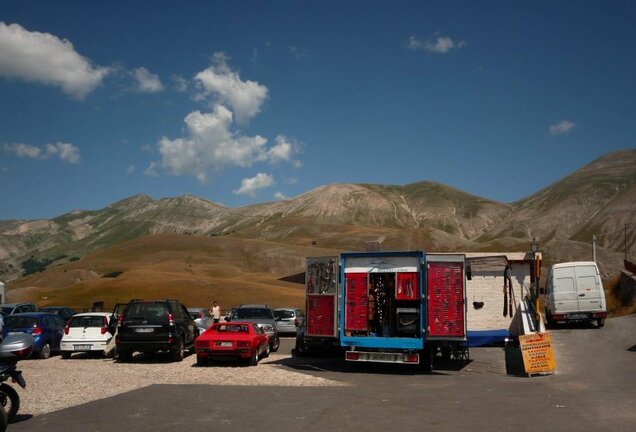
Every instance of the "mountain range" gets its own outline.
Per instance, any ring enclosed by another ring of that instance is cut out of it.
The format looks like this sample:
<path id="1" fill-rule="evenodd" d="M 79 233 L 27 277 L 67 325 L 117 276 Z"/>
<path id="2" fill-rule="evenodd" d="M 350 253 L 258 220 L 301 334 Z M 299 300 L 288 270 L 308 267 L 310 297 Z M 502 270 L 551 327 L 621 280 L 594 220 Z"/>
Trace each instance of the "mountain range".
<path id="1" fill-rule="evenodd" d="M 95 211 L 76 210 L 49 220 L 0 220 L 0 279 L 12 281 L 9 289 L 21 290 L 20 298 L 29 298 L 29 288 L 37 287 L 41 297 L 47 284 L 62 289 L 76 289 L 77 279 L 52 283 L 48 278 L 61 269 L 79 269 L 98 256 L 114 252 L 123 243 L 134 249 L 135 243 L 154 244 L 147 236 L 164 239 L 155 246 L 170 249 L 174 243 L 187 248 L 186 237 L 193 245 L 192 259 L 196 261 L 196 245 L 212 248 L 225 244 L 226 254 L 220 253 L 217 258 L 226 259 L 228 269 L 241 269 L 247 275 L 254 272 L 271 276 L 272 281 L 301 270 L 304 256 L 348 250 L 363 250 L 367 241 L 381 242 L 383 250 L 469 251 L 525 251 L 534 237 L 538 240 L 547 265 L 556 262 L 592 258 L 592 235 L 597 238 L 597 259 L 606 278 L 617 274 L 622 265 L 623 253 L 633 254 L 636 234 L 636 150 L 625 150 L 600 157 L 568 176 L 517 202 L 503 203 L 469 194 L 443 184 L 427 181 L 405 185 L 333 184 L 322 186 L 291 199 L 236 208 L 230 208 L 190 195 L 155 200 L 145 195 L 136 195 Z M 94 262 L 92 271 L 101 279 L 107 270 L 122 271 L 115 265 L 110 267 Z M 117 278 L 110 278 L 110 287 L 123 283 Z M 135 261 L 126 264 L 128 273 L 134 269 Z M 174 276 L 180 280 L 187 276 L 176 272 Z M 260 257 L 268 256 L 266 266 Z M 102 265 L 102 273 L 94 270 Z M 143 261 L 143 255 L 134 258 Z M 214 279 L 214 272 L 207 275 Z"/>

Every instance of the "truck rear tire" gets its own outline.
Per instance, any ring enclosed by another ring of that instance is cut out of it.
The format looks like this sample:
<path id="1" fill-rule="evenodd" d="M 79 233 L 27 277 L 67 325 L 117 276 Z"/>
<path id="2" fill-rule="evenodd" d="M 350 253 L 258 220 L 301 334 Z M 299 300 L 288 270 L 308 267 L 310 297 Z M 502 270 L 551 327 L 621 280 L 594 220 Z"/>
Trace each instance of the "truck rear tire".
<path id="1" fill-rule="evenodd" d="M 420 368 L 426 373 L 430 373 L 433 369 L 433 361 L 434 351 L 432 348 L 431 344 L 426 344 L 424 350 L 420 352 Z"/>
<path id="2" fill-rule="evenodd" d="M 603 328 L 605 323 L 605 318 L 599 318 L 595 321 L 597 322 L 597 327 L 599 328 Z"/>

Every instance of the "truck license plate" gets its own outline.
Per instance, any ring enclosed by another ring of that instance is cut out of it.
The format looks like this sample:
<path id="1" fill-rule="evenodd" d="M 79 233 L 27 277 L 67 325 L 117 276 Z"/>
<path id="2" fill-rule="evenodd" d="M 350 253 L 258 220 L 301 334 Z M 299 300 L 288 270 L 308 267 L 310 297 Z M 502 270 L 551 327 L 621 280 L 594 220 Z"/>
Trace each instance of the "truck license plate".
<path id="1" fill-rule="evenodd" d="M 397 357 L 393 354 L 379 353 L 369 353 L 368 355 L 369 360 L 373 361 L 384 362 L 395 362 Z"/>

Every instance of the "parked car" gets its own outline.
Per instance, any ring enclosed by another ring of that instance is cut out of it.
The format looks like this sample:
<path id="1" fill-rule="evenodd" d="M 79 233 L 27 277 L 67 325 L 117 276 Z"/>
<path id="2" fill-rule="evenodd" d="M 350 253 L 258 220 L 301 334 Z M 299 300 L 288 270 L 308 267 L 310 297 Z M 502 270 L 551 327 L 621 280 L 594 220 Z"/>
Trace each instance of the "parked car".
<path id="1" fill-rule="evenodd" d="M 117 328 L 112 326 L 110 322 L 112 314 L 104 312 L 93 312 L 77 314 L 69 320 L 64 330 L 64 334 L 61 340 L 61 355 L 63 359 L 69 359 L 74 352 L 98 352 L 110 357 L 114 357 L 116 353 L 116 347 L 114 335 L 112 331 Z"/>
<path id="2" fill-rule="evenodd" d="M 3 337 L 13 334 L 20 333 L 27 333 L 32 335 L 34 340 L 33 349 L 33 353 L 41 359 L 47 359 L 55 351 L 59 351 L 61 339 L 64 333 L 65 323 L 63 319 L 55 314 L 43 312 L 30 312 L 10 315 L 4 318 L 4 322 Z"/>
<path id="3" fill-rule="evenodd" d="M 213 319 L 208 309 L 204 308 L 189 308 L 187 309 L 198 328 L 200 334 L 209 328 L 213 323 Z"/>
<path id="4" fill-rule="evenodd" d="M 38 310 L 44 312 L 54 313 L 58 315 L 67 322 L 71 318 L 78 313 L 74 309 L 66 307 L 43 307 Z"/>
<path id="5" fill-rule="evenodd" d="M 194 341 L 199 334 L 196 324 L 184 306 L 176 300 L 133 300 L 126 305 L 117 332 L 116 341 L 119 361 L 125 362 L 130 361 L 134 352 L 139 351 L 146 353 L 152 353 L 162 351 L 167 351 L 171 353 L 175 361 L 182 361 L 188 348 L 194 352 Z"/>
<path id="6" fill-rule="evenodd" d="M 239 321 L 256 323 L 269 337 L 270 348 L 271 352 L 276 352 L 280 345 L 280 341 L 278 333 L 276 329 L 273 311 L 267 305 L 259 304 L 245 304 L 235 308 L 229 318 L 225 317 L 227 321 Z"/>
<path id="7" fill-rule="evenodd" d="M 292 355 L 297 356 L 303 356 L 313 354 L 342 354 L 342 349 L 340 346 L 336 337 L 314 336 L 306 336 L 306 319 L 299 328 L 296 337 L 295 347 L 292 351 Z"/>
<path id="8" fill-rule="evenodd" d="M 605 294 L 599 270 L 595 262 L 570 262 L 554 264 L 549 273 L 546 285 L 546 313 L 548 324 L 553 325 L 558 322 L 581 321 L 595 322 L 599 328 L 603 327 L 607 315 Z"/>
<path id="9" fill-rule="evenodd" d="M 303 325 L 305 318 L 304 312 L 298 308 L 277 308 L 273 310 L 275 320 L 275 324 L 279 334 L 296 334 L 299 327 Z"/>
<path id="10" fill-rule="evenodd" d="M 0 306 L 0 312 L 3 316 L 14 315 L 12 314 L 31 312 L 35 312 L 39 309 L 32 303 L 6 303 L 1 305 Z"/>
<path id="11" fill-rule="evenodd" d="M 216 358 L 231 358 L 248 360 L 251 365 L 257 365 L 260 359 L 268 356 L 270 352 L 269 338 L 265 333 L 262 328 L 255 323 L 251 322 L 234 321 L 214 324 L 196 339 L 195 345 L 197 356 L 197 365 L 204 365 L 210 360 Z"/>

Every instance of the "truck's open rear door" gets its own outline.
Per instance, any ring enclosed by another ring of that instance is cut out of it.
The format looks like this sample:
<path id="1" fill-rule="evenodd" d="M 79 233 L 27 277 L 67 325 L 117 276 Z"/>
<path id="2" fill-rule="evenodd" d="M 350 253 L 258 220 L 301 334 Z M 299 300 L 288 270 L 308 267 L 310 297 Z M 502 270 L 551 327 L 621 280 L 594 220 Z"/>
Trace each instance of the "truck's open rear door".
<path id="1" fill-rule="evenodd" d="M 338 268 L 339 258 L 335 257 L 317 257 L 307 258 L 307 265 L 305 277 L 306 302 L 306 336 L 336 337 L 338 332 L 337 322 L 338 276 L 339 275 Z"/>
<path id="2" fill-rule="evenodd" d="M 465 261 L 464 255 L 454 254 L 428 254 L 426 258 L 427 268 L 427 340 L 466 340 L 467 336 L 466 323 L 466 284 Z"/>

